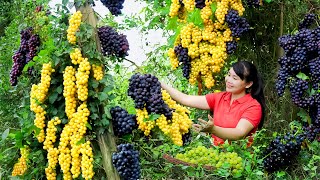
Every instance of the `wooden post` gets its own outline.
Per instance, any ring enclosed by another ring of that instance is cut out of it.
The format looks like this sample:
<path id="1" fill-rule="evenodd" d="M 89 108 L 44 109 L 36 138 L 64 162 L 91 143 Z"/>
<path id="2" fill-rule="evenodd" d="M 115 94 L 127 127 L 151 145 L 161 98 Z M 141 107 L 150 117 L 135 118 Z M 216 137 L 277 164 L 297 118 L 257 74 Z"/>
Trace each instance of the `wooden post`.
<path id="1" fill-rule="evenodd" d="M 107 177 L 108 180 L 120 180 L 119 174 L 117 172 L 112 163 L 112 153 L 117 151 L 116 150 L 116 144 L 115 140 L 112 126 L 112 122 L 111 121 L 108 128 L 103 135 L 98 135 L 97 134 L 98 138 L 99 147 L 101 151 L 103 162 L 103 166 L 105 170 Z M 82 15 L 82 22 L 85 22 L 91 25 L 94 29 L 93 39 L 95 40 L 97 48 L 97 49 L 101 54 L 101 47 L 99 39 L 97 32 L 97 28 L 96 28 L 98 20 L 92 7 L 87 4 L 84 6 L 82 6 L 76 9 L 81 11 Z M 102 113 L 104 113 L 103 107 L 100 107 Z"/>
<path id="2" fill-rule="evenodd" d="M 198 86 L 198 95 L 202 95 L 202 80 L 200 74 L 199 74 L 197 78 Z"/>

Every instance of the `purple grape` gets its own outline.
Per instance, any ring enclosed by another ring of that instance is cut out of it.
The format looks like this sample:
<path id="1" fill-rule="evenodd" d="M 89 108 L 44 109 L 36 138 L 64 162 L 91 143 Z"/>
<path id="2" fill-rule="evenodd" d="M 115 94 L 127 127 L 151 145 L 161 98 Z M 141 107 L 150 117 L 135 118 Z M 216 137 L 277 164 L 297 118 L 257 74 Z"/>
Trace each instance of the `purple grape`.
<path id="1" fill-rule="evenodd" d="M 103 5 L 107 7 L 111 13 L 113 15 L 117 16 L 121 14 L 121 9 L 122 11 L 123 7 L 124 0 L 102 0 L 100 1 L 104 4 Z"/>
<path id="2" fill-rule="evenodd" d="M 98 35 L 100 40 L 102 52 L 105 55 L 113 55 L 118 57 L 123 58 L 126 56 L 128 56 L 129 45 L 125 35 L 119 34 L 111 27 L 109 26 L 105 26 L 98 28 Z"/>

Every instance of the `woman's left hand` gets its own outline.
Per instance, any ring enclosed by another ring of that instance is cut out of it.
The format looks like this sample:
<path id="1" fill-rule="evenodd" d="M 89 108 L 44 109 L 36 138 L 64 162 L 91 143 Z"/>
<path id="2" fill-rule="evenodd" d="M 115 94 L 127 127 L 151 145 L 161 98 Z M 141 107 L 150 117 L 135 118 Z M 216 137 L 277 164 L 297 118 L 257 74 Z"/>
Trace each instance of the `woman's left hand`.
<path id="1" fill-rule="evenodd" d="M 193 124 L 192 126 L 195 131 L 200 132 L 212 133 L 214 125 L 214 122 L 212 117 L 208 114 L 208 119 L 210 120 L 206 121 L 204 120 L 199 118 L 199 120 L 198 118 L 199 124 Z"/>

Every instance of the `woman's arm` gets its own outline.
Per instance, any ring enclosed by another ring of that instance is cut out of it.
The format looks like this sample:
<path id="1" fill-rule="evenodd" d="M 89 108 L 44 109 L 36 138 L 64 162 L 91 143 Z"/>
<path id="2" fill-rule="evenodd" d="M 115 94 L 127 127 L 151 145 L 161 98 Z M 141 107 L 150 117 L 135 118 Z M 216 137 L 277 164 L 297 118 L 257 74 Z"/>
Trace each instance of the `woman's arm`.
<path id="1" fill-rule="evenodd" d="M 234 128 L 225 128 L 217 126 L 213 126 L 210 133 L 212 133 L 218 137 L 219 137 L 226 140 L 226 139 L 231 140 L 238 140 L 242 139 L 250 133 L 250 132 L 254 127 L 248 120 L 244 119 L 240 119 L 240 120 L 236 127 Z"/>
<path id="2" fill-rule="evenodd" d="M 168 92 L 173 99 L 179 103 L 189 107 L 191 107 L 205 110 L 209 110 L 210 108 L 208 104 L 205 96 L 201 96 L 189 95 L 183 93 L 161 82 L 161 87 Z"/>

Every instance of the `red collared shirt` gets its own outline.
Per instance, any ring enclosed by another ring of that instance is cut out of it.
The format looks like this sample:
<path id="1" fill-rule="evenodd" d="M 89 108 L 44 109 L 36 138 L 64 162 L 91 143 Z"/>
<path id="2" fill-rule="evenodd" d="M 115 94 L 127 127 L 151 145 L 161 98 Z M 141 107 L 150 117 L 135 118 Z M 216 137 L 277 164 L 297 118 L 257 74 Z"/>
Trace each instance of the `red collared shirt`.
<path id="1" fill-rule="evenodd" d="M 247 135 L 249 136 L 256 131 L 261 119 L 262 115 L 262 109 L 260 103 L 249 94 L 246 95 L 238 99 L 234 100 L 230 106 L 231 97 L 231 93 L 227 92 L 220 92 L 216 93 L 207 94 L 206 97 L 207 102 L 210 108 L 214 114 L 214 125 L 225 128 L 235 128 L 240 120 L 243 118 L 249 121 L 255 128 Z M 224 140 L 214 135 L 212 135 L 215 145 L 223 144 Z"/>

